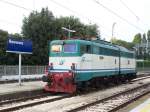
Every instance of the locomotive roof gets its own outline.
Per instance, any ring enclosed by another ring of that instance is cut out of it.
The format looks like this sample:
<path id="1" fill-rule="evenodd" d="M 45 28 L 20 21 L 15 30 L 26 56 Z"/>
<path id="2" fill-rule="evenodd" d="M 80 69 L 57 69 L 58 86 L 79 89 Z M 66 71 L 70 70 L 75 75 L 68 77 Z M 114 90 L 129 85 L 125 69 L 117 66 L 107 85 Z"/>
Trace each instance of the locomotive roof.
<path id="1" fill-rule="evenodd" d="M 124 47 L 117 45 L 116 46 L 121 50 L 119 51 L 127 52 L 134 53 L 134 51 L 131 51 Z"/>
<path id="2" fill-rule="evenodd" d="M 124 47 L 117 45 L 115 45 L 109 42 L 101 40 L 90 40 L 92 41 L 88 40 L 83 40 L 76 39 L 72 40 L 57 40 L 51 41 L 51 44 L 59 44 L 65 42 L 75 42 L 89 45 L 94 45 L 102 47 L 116 50 L 121 50 L 119 51 L 126 52 L 133 53 L 135 52 L 131 51 Z"/>

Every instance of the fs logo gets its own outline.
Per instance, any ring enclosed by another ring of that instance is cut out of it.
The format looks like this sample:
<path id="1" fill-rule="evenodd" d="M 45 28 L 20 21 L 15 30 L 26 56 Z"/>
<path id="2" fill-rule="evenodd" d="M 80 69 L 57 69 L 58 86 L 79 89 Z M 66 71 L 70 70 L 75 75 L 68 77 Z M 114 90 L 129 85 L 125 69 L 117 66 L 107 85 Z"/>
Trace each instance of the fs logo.
<path id="1" fill-rule="evenodd" d="M 60 60 L 59 65 L 63 65 L 65 61 L 66 60 Z"/>

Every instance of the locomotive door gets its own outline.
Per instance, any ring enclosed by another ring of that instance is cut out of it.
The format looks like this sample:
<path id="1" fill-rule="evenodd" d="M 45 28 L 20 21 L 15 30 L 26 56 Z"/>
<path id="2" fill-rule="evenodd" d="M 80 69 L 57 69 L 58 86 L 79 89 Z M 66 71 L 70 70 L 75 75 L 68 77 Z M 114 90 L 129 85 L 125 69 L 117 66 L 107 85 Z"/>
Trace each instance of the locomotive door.
<path id="1" fill-rule="evenodd" d="M 87 71 L 90 71 L 92 69 L 92 49 L 91 49 L 91 45 L 81 45 L 81 54 L 83 55 L 81 57 L 80 69 L 83 70 L 87 72 Z M 87 71 L 86 71 L 87 70 Z"/>
<path id="2" fill-rule="evenodd" d="M 118 58 L 115 58 L 115 65 L 114 63 L 115 70 L 115 74 L 118 74 L 118 68 L 119 70 L 118 65 L 119 61 Z"/>
<path id="3" fill-rule="evenodd" d="M 120 74 L 120 59 L 121 61 L 120 56 L 120 48 L 118 53 L 117 51 L 117 54 L 115 60 L 115 72 L 116 74 Z"/>

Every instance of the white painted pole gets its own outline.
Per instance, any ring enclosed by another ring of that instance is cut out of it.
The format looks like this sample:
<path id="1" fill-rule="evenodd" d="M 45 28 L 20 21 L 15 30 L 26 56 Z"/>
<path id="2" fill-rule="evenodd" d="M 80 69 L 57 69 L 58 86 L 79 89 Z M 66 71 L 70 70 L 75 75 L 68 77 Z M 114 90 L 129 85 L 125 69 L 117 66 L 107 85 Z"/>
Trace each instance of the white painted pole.
<path id="1" fill-rule="evenodd" d="M 19 53 L 19 84 L 21 87 L 21 53 Z"/>

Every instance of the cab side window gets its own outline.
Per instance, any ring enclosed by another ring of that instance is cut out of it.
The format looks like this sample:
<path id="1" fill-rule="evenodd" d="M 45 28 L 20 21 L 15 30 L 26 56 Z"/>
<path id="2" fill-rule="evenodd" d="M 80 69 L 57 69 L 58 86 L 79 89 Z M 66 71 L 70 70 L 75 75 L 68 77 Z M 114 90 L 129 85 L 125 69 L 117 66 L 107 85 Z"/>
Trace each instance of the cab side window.
<path id="1" fill-rule="evenodd" d="M 95 46 L 93 48 L 93 54 L 99 54 L 99 47 Z"/>
<path id="2" fill-rule="evenodd" d="M 80 49 L 81 53 L 82 54 L 87 53 L 91 53 L 91 46 L 89 45 L 81 45 Z"/>
<path id="3" fill-rule="evenodd" d="M 90 45 L 86 45 L 86 53 L 91 53 L 91 46 Z"/>
<path id="4" fill-rule="evenodd" d="M 81 55 L 82 54 L 84 54 L 86 50 L 86 46 L 85 45 L 81 45 L 80 48 Z"/>

